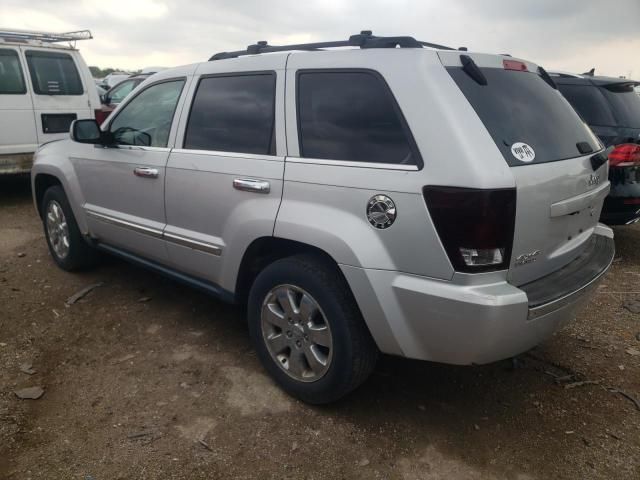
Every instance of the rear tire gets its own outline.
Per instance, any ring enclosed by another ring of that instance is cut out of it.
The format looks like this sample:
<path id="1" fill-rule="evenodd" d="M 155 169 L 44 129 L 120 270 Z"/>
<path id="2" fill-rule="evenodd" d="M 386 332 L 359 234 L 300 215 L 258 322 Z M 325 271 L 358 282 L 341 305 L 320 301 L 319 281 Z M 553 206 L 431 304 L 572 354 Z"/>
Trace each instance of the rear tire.
<path id="1" fill-rule="evenodd" d="M 298 255 L 275 261 L 259 273 L 250 291 L 248 302 L 248 321 L 251 338 L 262 364 L 279 385 L 292 396 L 311 404 L 326 404 L 337 400 L 352 391 L 365 381 L 374 369 L 378 355 L 378 349 L 367 328 L 346 281 L 337 268 L 320 257 L 311 255 Z"/>
<path id="2" fill-rule="evenodd" d="M 43 197 L 41 209 L 45 235 L 51 256 L 57 265 L 65 271 L 75 271 L 89 268 L 96 264 L 98 257 L 97 251 L 88 244 L 81 234 L 64 190 L 59 186 L 53 186 L 47 189 Z"/>

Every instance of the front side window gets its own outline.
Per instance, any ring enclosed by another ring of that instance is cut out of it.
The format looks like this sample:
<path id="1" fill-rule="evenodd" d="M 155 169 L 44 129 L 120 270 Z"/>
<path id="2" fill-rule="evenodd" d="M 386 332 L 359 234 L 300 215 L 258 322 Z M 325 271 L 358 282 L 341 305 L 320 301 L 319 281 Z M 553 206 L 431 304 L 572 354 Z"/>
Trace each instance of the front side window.
<path id="1" fill-rule="evenodd" d="M 111 104 L 117 104 L 121 103 L 124 99 L 141 81 L 131 79 L 133 80 L 126 80 L 113 87 L 108 93 L 108 96 Z"/>
<path id="2" fill-rule="evenodd" d="M 175 80 L 152 85 L 141 92 L 125 105 L 110 124 L 110 131 L 113 135 L 116 143 L 123 145 L 135 145 L 159 147 L 166 147 L 177 103 L 184 85 L 184 80 Z"/>
<path id="3" fill-rule="evenodd" d="M 84 91 L 83 86 L 78 71 L 72 58 L 69 54 L 52 52 L 32 51 L 26 51 L 27 62 L 33 86 L 35 93 L 43 95 L 82 95 Z"/>
<path id="4" fill-rule="evenodd" d="M 186 130 L 184 144 L 184 149 L 194 149 L 269 155 L 275 155 L 274 128 L 274 115 L 276 76 L 270 72 L 262 74 L 246 74 L 205 77 L 200 82 L 194 98 Z"/>
<path id="5" fill-rule="evenodd" d="M 419 157 L 399 109 L 386 84 L 378 75 L 368 71 L 303 71 L 298 74 L 297 87 L 299 144 L 301 157 L 324 159 L 412 165 L 419 164 Z"/>
<path id="6" fill-rule="evenodd" d="M 0 49 L 0 95 L 5 94 L 26 94 L 26 89 L 24 79 L 17 52 L 10 49 Z"/>

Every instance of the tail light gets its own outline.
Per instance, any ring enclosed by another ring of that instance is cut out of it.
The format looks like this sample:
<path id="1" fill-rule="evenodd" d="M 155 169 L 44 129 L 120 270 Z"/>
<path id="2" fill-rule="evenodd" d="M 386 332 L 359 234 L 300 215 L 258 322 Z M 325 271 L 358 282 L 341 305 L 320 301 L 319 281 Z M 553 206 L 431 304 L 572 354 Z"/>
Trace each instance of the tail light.
<path id="1" fill-rule="evenodd" d="M 94 112 L 96 122 L 100 125 L 104 122 L 109 115 L 111 113 L 100 109 L 95 109 Z"/>
<path id="2" fill-rule="evenodd" d="M 452 187 L 429 186 L 424 188 L 423 192 L 428 209 L 442 243 L 453 266 L 456 271 L 472 273 L 507 269 L 510 262 L 514 231 L 516 204 L 516 189 L 472 189 Z"/>
<path id="3" fill-rule="evenodd" d="M 640 145 L 627 143 L 628 144 L 623 144 L 617 145 L 609 155 L 610 166 L 625 167 L 640 164 Z"/>

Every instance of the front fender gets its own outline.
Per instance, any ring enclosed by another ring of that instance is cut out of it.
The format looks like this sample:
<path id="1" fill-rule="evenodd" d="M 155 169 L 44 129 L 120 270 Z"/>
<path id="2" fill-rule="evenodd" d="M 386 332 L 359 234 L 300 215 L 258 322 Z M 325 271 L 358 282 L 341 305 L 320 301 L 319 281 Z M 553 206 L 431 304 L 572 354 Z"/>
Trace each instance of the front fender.
<path id="1" fill-rule="evenodd" d="M 40 147 L 34 156 L 34 164 L 31 170 L 31 178 L 33 201 L 37 212 L 39 212 L 39 207 L 37 203 L 36 180 L 39 175 L 47 175 L 55 177 L 61 184 L 68 199 L 76 221 L 80 230 L 84 235 L 88 234 L 88 228 L 86 220 L 86 216 L 82 207 L 84 200 L 77 176 L 72 163 L 69 158 L 70 151 L 73 146 L 72 140 L 62 140 L 49 143 Z"/>

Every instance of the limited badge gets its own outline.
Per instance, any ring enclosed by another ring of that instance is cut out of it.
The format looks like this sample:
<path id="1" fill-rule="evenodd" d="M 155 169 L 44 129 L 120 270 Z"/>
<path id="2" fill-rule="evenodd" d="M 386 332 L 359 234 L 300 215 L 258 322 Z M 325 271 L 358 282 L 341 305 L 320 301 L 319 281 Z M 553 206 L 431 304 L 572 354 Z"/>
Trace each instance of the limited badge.
<path id="1" fill-rule="evenodd" d="M 529 145 L 525 143 L 519 142 L 515 142 L 511 147 L 511 151 L 513 156 L 518 160 L 524 162 L 532 162 L 535 158 L 535 152 L 533 148 Z"/>
<path id="2" fill-rule="evenodd" d="M 381 229 L 385 229 L 391 226 L 394 222 L 397 216 L 396 206 L 392 199 L 385 195 L 379 194 L 370 199 L 367 205 L 367 218 L 370 224 L 376 228 Z"/>

